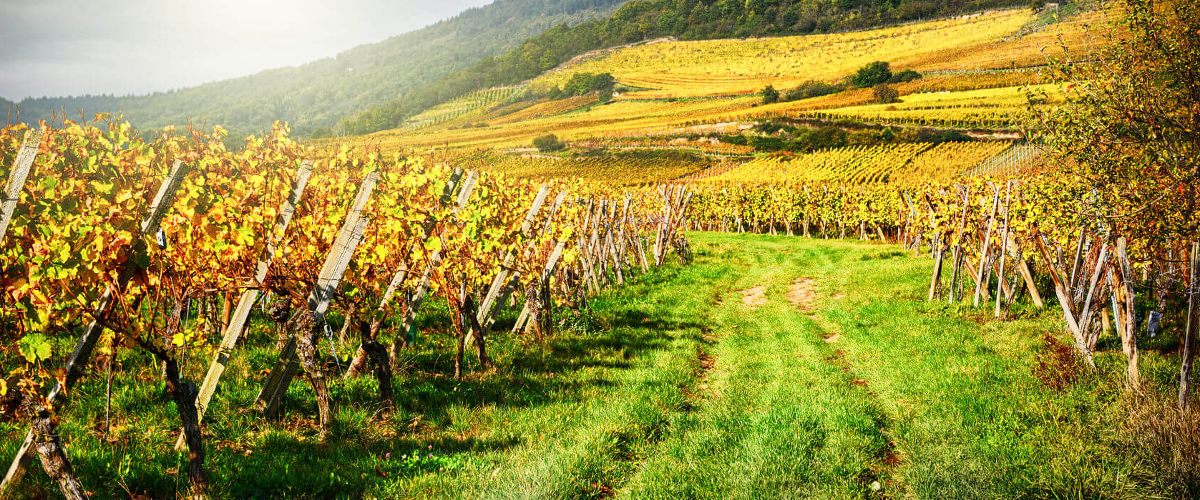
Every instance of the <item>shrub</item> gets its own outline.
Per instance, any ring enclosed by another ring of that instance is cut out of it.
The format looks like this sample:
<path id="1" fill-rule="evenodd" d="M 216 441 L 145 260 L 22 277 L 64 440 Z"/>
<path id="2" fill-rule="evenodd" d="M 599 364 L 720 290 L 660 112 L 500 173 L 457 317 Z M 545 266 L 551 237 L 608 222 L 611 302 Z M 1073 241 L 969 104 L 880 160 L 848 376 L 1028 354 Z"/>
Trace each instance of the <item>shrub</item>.
<path id="1" fill-rule="evenodd" d="M 879 84 L 874 87 L 874 97 L 876 103 L 884 104 L 888 104 L 900 102 L 899 96 L 899 92 L 893 88 L 885 84 Z"/>
<path id="2" fill-rule="evenodd" d="M 905 83 L 923 78 L 922 74 L 916 71 L 909 69 L 907 69 L 900 72 L 893 74 L 887 83 Z"/>
<path id="3" fill-rule="evenodd" d="M 1052 335 L 1043 334 L 1042 347 L 1036 357 L 1037 365 L 1033 367 L 1033 375 L 1045 385 L 1055 391 L 1062 392 L 1071 386 L 1077 378 L 1080 366 L 1072 347 L 1065 344 Z"/>
<path id="4" fill-rule="evenodd" d="M 537 148 L 540 152 L 552 152 L 561 150 L 565 148 L 565 144 L 558 139 L 556 135 L 552 134 L 543 136 L 533 139 L 533 146 Z"/>
<path id="5" fill-rule="evenodd" d="M 877 61 L 869 64 L 860 69 L 856 74 L 851 76 L 850 81 L 856 86 L 860 88 L 867 88 L 888 82 L 892 76 L 889 63 Z"/>
<path id="6" fill-rule="evenodd" d="M 786 93 L 786 101 L 798 100 L 816 97 L 833 94 L 840 92 L 845 89 L 840 85 L 832 84 L 816 81 L 808 81 L 791 90 Z"/>
<path id="7" fill-rule="evenodd" d="M 762 104 L 771 104 L 779 101 L 780 95 L 778 91 L 772 86 L 768 85 L 763 89 L 762 94 Z"/>
<path id="8" fill-rule="evenodd" d="M 573 75 L 563 87 L 561 91 L 563 97 L 572 96 L 584 95 L 594 91 L 607 92 L 611 93 L 616 83 L 615 78 L 609 73 L 601 73 L 597 74 L 585 73 L 578 73 Z"/>
<path id="9" fill-rule="evenodd" d="M 973 138 L 962 131 L 950 129 L 952 130 L 947 130 L 941 133 L 936 142 L 966 142 L 973 141 Z"/>

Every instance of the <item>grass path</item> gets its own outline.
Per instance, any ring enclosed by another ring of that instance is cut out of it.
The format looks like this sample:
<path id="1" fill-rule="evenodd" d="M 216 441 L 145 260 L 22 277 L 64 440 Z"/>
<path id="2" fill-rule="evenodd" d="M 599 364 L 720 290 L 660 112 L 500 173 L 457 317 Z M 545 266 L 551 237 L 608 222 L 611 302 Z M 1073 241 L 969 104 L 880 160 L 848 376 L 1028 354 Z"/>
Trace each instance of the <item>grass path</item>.
<path id="1" fill-rule="evenodd" d="M 1036 376 L 1043 335 L 1060 331 L 1053 314 L 1016 306 L 1009 321 L 991 321 L 985 313 L 960 305 L 925 302 L 929 259 L 914 259 L 893 247 L 846 241 L 815 241 L 784 237 L 694 234 L 700 265 L 724 265 L 735 283 L 713 310 L 714 344 L 705 347 L 715 361 L 699 388 L 700 400 L 621 491 L 630 498 L 1134 498 L 1160 496 L 1141 481 L 1131 459 L 1114 450 L 1119 381 L 1103 375 L 1079 374 L 1080 381 L 1061 390 L 1050 389 Z M 1172 364 L 1152 351 L 1146 366 L 1164 380 Z M 1101 364 L 1115 368 L 1123 359 L 1110 348 Z M 811 304 L 794 305 L 796 295 L 806 296 L 815 287 Z M 752 301 L 738 290 L 754 290 Z"/>
<path id="2" fill-rule="evenodd" d="M 285 403 L 286 419 L 270 423 L 245 410 L 257 390 L 258 371 L 271 360 L 271 332 L 251 332 L 249 346 L 234 362 L 205 423 L 214 498 L 625 498 L 636 499 L 801 498 L 1156 498 L 1112 439 L 1120 384 L 1114 377 L 1085 374 L 1064 389 L 1053 390 L 1037 379 L 1037 358 L 1044 334 L 1059 332 L 1054 314 L 1015 308 L 1012 321 L 996 322 L 969 308 L 923 301 L 930 261 L 899 253 L 895 246 L 799 238 L 691 233 L 696 262 L 688 267 L 670 266 L 633 279 L 627 287 L 595 298 L 593 323 L 560 334 L 545 344 L 505 334 L 490 337 L 498 371 L 450 379 L 452 340 L 444 333 L 445 311 L 433 306 L 396 382 L 397 412 L 381 417 L 371 378 L 332 384 L 337 423 L 329 444 L 314 442 L 315 405 L 307 384 L 293 384 Z M 176 436 L 175 415 L 157 389 L 154 363 L 133 355 L 123 360 L 114 390 L 115 430 L 107 441 L 96 431 L 103 419 L 103 377 L 88 377 L 63 415 L 63 434 L 82 479 L 100 498 L 171 497 L 182 489 L 182 457 L 166 452 Z M 58 491 L 35 469 L 18 498 L 54 498 Z M 1145 378 L 1169 379 L 1173 366 L 1151 349 L 1142 357 Z M 19 426 L 0 423 L 0 454 L 11 457 L 22 435 Z M 1098 356 L 1102 374 L 1119 373 L 1120 346 Z"/>

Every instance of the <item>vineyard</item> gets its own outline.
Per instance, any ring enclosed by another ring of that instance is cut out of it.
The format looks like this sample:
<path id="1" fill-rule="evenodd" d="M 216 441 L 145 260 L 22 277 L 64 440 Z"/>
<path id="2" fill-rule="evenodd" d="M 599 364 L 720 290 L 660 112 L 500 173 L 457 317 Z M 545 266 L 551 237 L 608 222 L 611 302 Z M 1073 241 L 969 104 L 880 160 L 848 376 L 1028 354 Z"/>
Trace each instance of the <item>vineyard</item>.
<path id="1" fill-rule="evenodd" d="M 1011 10 L 962 19 L 945 20 L 855 33 L 785 37 L 739 41 L 728 40 L 660 43 L 627 48 L 597 60 L 588 61 L 567 70 L 551 73 L 532 83 L 534 89 L 563 84 L 574 73 L 610 73 L 627 85 L 654 90 L 625 93 L 622 98 L 689 97 L 756 93 L 768 84 L 781 88 L 793 87 L 807 80 L 834 80 L 874 60 L 896 60 L 961 47 L 974 47 L 1011 35 L 1032 18 L 1027 11 Z"/>
<path id="2" fill-rule="evenodd" d="M 479 91 L 473 92 L 465 96 L 435 107 L 406 120 L 404 126 L 413 129 L 436 125 L 457 118 L 468 116 L 481 116 L 487 111 L 510 100 L 523 90 L 518 87 L 497 87 Z"/>
<path id="3" fill-rule="evenodd" d="M 692 180 L 721 183 L 768 184 L 812 183 L 837 183 L 850 184 L 887 183 L 905 185 L 915 182 L 946 181 L 965 176 L 1000 173 L 1017 174 L 1035 167 L 1033 155 L 1013 156 L 1006 153 L 1012 149 L 1028 150 L 1030 146 L 1020 145 L 1005 141 L 928 144 L 906 144 L 839 148 L 797 155 L 783 154 L 762 157 L 733 166 L 720 167 L 720 174 L 705 172 L 688 178 Z"/>
<path id="4" fill-rule="evenodd" d="M 1021 10 L 1005 10 L 971 16 L 848 33 L 756 39 L 682 42 L 666 41 L 614 49 L 546 73 L 525 86 L 536 96 L 582 73 L 610 73 L 631 90 L 620 90 L 608 104 L 594 94 L 563 98 L 519 97 L 508 87 L 477 92 L 423 114 L 420 128 L 403 128 L 355 138 L 317 141 L 320 148 L 331 152 L 347 141 L 360 147 L 379 146 L 385 154 L 450 149 L 510 149 L 528 147 L 533 139 L 552 131 L 559 139 L 584 146 L 597 142 L 674 139 L 686 135 L 741 132 L 743 126 L 770 119 L 808 119 L 883 124 L 888 126 L 1015 130 L 1028 108 L 1027 90 L 1041 94 L 1039 107 L 1052 107 L 1062 100 L 1056 79 L 1045 71 L 1047 56 L 1102 45 L 1087 29 L 1104 18 L 1102 11 L 1085 11 L 1061 22 Z M 808 82 L 839 82 L 870 61 L 889 61 L 894 70 L 911 69 L 923 72 L 923 78 L 894 84 L 900 102 L 878 105 L 872 89 L 849 87 L 829 95 L 765 104 L 758 93 L 769 84 L 782 92 Z M 712 148 L 679 147 L 720 154 Z"/>
<path id="5" fill-rule="evenodd" d="M 1200 68 L 1200 5 L 1128 1 L 1116 7 L 1050 3 L 842 33 L 720 40 L 636 42 L 590 53 L 516 86 L 476 91 L 416 115 L 400 128 L 354 137 L 299 142 L 282 121 L 233 149 L 223 128 L 144 132 L 112 117 L 0 129 L 0 434 L 0 455 L 12 459 L 0 486 L 0 500 L 119 498 L 408 498 L 685 499 L 718 498 L 1200 498 L 1200 422 L 1192 374 L 1200 335 Z M 696 2 L 694 18 L 745 5 L 745 21 L 784 22 L 798 11 L 758 2 Z M 612 73 L 605 86 L 558 88 L 582 73 Z M 557 62 L 550 48 L 525 62 L 541 72 Z"/>
<path id="6" fill-rule="evenodd" d="M 647 186 L 678 179 L 709 167 L 714 162 L 703 158 L 678 154 L 673 151 L 665 154 L 638 152 L 585 156 L 551 156 L 503 155 L 482 151 L 471 154 L 438 156 L 454 164 L 502 174 L 511 178 L 548 181 L 558 179 L 575 179 L 614 186 Z"/>
<path id="7" fill-rule="evenodd" d="M 217 133 L 165 134 L 148 143 L 130 136 L 128 124 L 111 123 L 100 127 L 69 124 L 66 128 L 25 131 L 23 126 L 3 129 L 1 160 L 12 167 L 4 209 L 4 272 L 6 359 L 4 410 L 21 411 L 32 426 L 2 484 L 6 493 L 17 487 L 34 457 L 68 498 L 85 498 L 84 487 L 72 473 L 53 418 L 91 367 L 129 362 L 128 350 L 145 353 L 162 366 L 162 379 L 178 417 L 161 425 L 183 427 L 176 447 L 188 450 L 187 476 L 193 492 L 206 490 L 205 446 L 199 425 L 253 315 L 279 323 L 278 351 L 254 401 L 241 402 L 275 418 L 291 381 L 299 373 L 306 375 L 317 405 L 318 440 L 326 440 L 338 412 L 331 405 L 327 350 L 338 356 L 327 315 L 339 312 L 343 329 L 359 337 L 357 352 L 346 361 L 347 379 L 370 371 L 379 383 L 378 402 L 392 408 L 392 365 L 409 344 L 424 301 L 448 306 L 458 346 L 452 376 L 466 376 L 465 349 L 471 346 L 481 370 L 493 366 L 487 349 L 498 311 L 511 302 L 521 314 L 511 329 L 540 337 L 551 335 L 550 311 L 555 301 L 583 311 L 590 295 L 662 263 L 672 248 L 687 261 L 687 243 L 677 231 L 689 198 L 682 190 L 662 188 L 619 198 L 583 190 L 578 183 L 537 184 L 432 164 L 384 159 L 377 152 L 345 150 L 322 157 L 290 140 L 281 125 L 270 136 L 249 139 L 245 152 L 226 152 Z M 79 338 L 61 370 L 60 343 Z M 209 369 L 181 362 L 186 357 L 212 359 Z"/>
<path id="8" fill-rule="evenodd" d="M 872 104 L 845 107 L 808 114 L 813 117 L 851 118 L 867 122 L 900 125 L 920 125 L 971 128 L 1002 128 L 1020 122 L 1030 104 L 1029 93 L 1033 94 L 1041 104 L 1051 106 L 1062 102 L 1061 92 L 1057 83 L 1026 87 L 1013 87 L 953 92 L 918 93 L 906 95 L 901 102 L 892 104 Z"/>

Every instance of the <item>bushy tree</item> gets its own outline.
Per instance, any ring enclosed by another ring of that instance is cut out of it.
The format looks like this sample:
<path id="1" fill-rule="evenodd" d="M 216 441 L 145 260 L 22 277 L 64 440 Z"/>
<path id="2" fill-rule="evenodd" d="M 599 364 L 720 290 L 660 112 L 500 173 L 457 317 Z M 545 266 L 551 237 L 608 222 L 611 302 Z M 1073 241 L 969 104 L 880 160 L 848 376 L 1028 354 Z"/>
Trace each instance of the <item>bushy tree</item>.
<path id="1" fill-rule="evenodd" d="M 1048 110 L 1033 106 L 1042 131 L 1039 138 L 1046 142 L 1079 201 L 1078 223 L 1104 228 L 1110 238 L 1124 237 L 1158 246 L 1170 241 L 1193 241 L 1192 252 L 1200 251 L 1200 103 L 1200 5 L 1186 0 L 1123 0 L 1120 19 L 1104 33 L 1108 39 L 1096 54 L 1087 54 L 1082 62 L 1063 58 L 1050 63 L 1055 80 L 1067 82 L 1067 104 Z M 1197 291 L 1191 292 L 1180 380 L 1179 406 L 1187 407 L 1192 362 L 1197 348 Z M 1030 102 L 1044 101 L 1046 96 L 1030 91 Z"/>
<path id="2" fill-rule="evenodd" d="M 889 63 L 880 61 L 876 61 L 869 64 L 860 69 L 857 73 L 851 76 L 850 81 L 856 86 L 860 88 L 867 88 L 888 82 L 892 76 Z"/>
<path id="3" fill-rule="evenodd" d="M 844 89 L 842 85 L 832 84 L 816 81 L 808 81 L 791 90 L 786 93 L 786 99 L 790 101 L 810 98 L 833 94 L 840 92 Z"/>
<path id="4" fill-rule="evenodd" d="M 889 104 L 899 102 L 899 92 L 893 88 L 885 84 L 874 85 L 873 92 L 875 102 L 881 104 Z"/>
<path id="5" fill-rule="evenodd" d="M 533 140 L 533 146 L 541 152 L 552 152 L 561 150 L 565 148 L 565 144 L 560 141 L 555 134 L 550 134 L 548 135 L 538 137 Z"/>
<path id="6" fill-rule="evenodd" d="M 887 83 L 905 83 L 923 78 L 923 74 L 911 69 L 906 69 L 904 70 L 893 74 Z"/>
<path id="7" fill-rule="evenodd" d="M 772 86 L 768 85 L 763 89 L 762 93 L 762 104 L 771 104 L 779 101 L 780 95 L 778 91 Z"/>

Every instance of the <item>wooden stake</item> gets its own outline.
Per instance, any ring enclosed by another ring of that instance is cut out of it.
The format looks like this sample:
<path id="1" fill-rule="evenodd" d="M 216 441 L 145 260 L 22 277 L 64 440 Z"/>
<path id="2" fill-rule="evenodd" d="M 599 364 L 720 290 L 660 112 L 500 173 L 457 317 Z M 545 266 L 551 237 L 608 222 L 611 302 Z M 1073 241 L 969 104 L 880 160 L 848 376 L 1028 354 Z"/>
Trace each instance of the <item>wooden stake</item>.
<path id="1" fill-rule="evenodd" d="M 1034 237 L 1040 252 L 1049 268 L 1050 274 L 1055 286 L 1055 291 L 1060 303 L 1067 326 L 1075 341 L 1077 351 L 1089 366 L 1095 366 L 1091 352 L 1088 348 L 1074 309 L 1074 303 L 1066 286 L 1067 282 L 1063 279 L 1065 272 L 1059 269 L 1052 259 L 1039 232 L 1034 231 Z"/>
<path id="2" fill-rule="evenodd" d="M 1182 352 L 1180 384 L 1178 400 L 1178 405 L 1181 410 L 1186 410 L 1189 405 L 1189 397 L 1194 359 L 1196 355 L 1198 330 L 1200 330 L 1200 280 L 1200 241 L 1192 243 L 1190 261 L 1190 281 L 1188 285 L 1188 309 L 1186 323 L 1186 333 Z"/>
<path id="3" fill-rule="evenodd" d="M 311 313 L 323 316 L 350 261 L 366 227 L 368 220 L 360 216 L 378 181 L 378 172 L 371 172 L 362 182 L 341 229 L 321 269 L 316 282 L 307 300 L 307 307 Z M 255 409 L 263 412 L 271 419 L 277 415 L 279 404 L 299 366 L 296 356 L 297 339 L 293 335 L 285 345 L 259 393 L 254 404 Z"/>
<path id="4" fill-rule="evenodd" d="M 3 193 L 0 193 L 3 197 L 0 203 L 0 244 L 3 241 L 30 171 L 40 147 L 42 131 L 39 127 L 28 132 L 16 157 Z"/>
<path id="5" fill-rule="evenodd" d="M 407 301 L 408 306 L 400 326 L 389 350 L 389 359 L 394 365 L 399 354 L 406 342 L 400 342 L 408 337 L 413 330 L 417 314 L 430 286 L 432 273 L 438 268 L 442 259 L 441 251 L 437 250 L 430 256 L 418 286 Z M 452 211 L 453 216 L 466 207 L 477 181 L 477 176 L 476 172 L 470 172 L 464 181 L 456 199 L 456 204 Z"/>
<path id="6" fill-rule="evenodd" d="M 958 231 L 956 243 L 954 249 L 952 279 L 949 292 L 949 302 L 953 303 L 958 299 L 957 292 L 961 278 L 961 268 L 964 254 L 963 243 L 965 236 L 966 218 L 969 205 L 970 188 L 963 186 L 963 208 Z"/>
<path id="7" fill-rule="evenodd" d="M 981 253 L 979 265 L 979 270 L 977 274 L 977 282 L 973 302 L 975 307 L 979 307 L 981 300 L 981 293 L 986 285 L 987 277 L 985 274 L 985 269 L 989 256 L 991 241 L 991 236 L 994 230 L 997 211 L 999 207 L 999 190 L 994 188 L 993 204 L 989 219 L 988 228 L 981 249 Z"/>
<path id="8" fill-rule="evenodd" d="M 1007 254 L 1003 249 L 1004 243 L 1002 243 L 1000 256 L 999 269 L 997 277 L 999 282 L 997 289 L 997 294 L 994 315 L 997 318 L 1001 318 L 1001 303 L 1002 297 L 1001 290 L 1004 280 L 1005 259 Z M 1011 200 L 1012 186 L 1012 181 L 1008 181 L 1006 198 L 1004 210 L 1005 217 L 1004 221 L 1002 242 L 1008 241 L 1009 237 L 1009 213 Z"/>
<path id="9" fill-rule="evenodd" d="M 1136 298 L 1132 283 L 1133 277 L 1132 266 L 1127 254 L 1127 239 L 1123 236 L 1118 238 L 1116 257 L 1120 272 L 1111 274 L 1116 278 L 1114 290 L 1114 298 L 1118 307 L 1118 311 L 1124 316 L 1120 322 L 1120 330 L 1123 350 L 1127 358 L 1127 386 L 1130 391 L 1140 391 L 1139 355 L 1134 320 Z"/>

